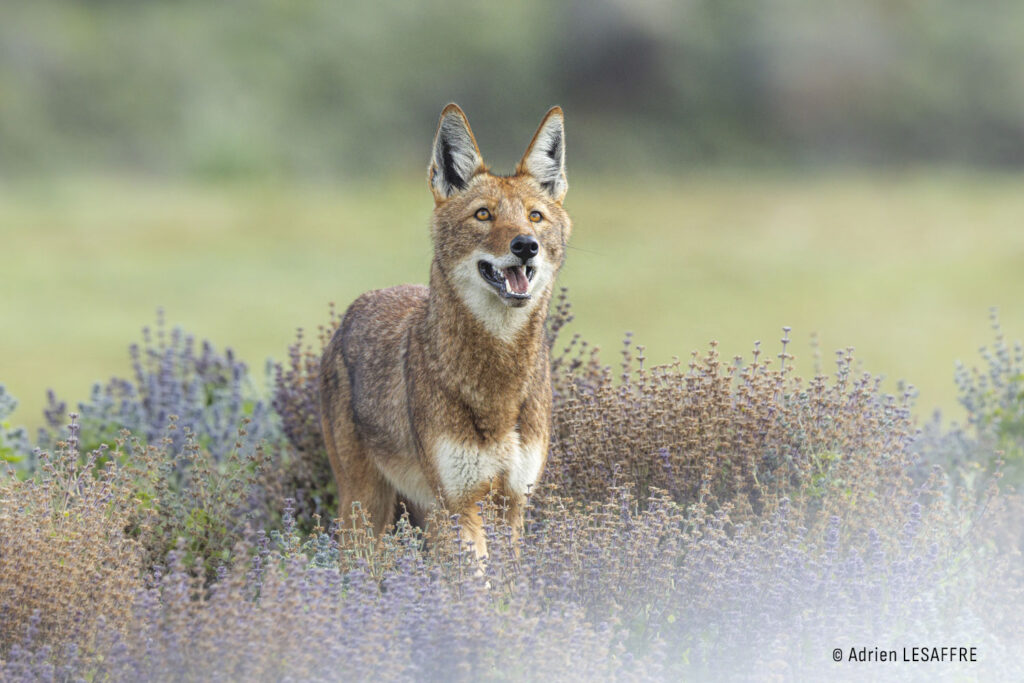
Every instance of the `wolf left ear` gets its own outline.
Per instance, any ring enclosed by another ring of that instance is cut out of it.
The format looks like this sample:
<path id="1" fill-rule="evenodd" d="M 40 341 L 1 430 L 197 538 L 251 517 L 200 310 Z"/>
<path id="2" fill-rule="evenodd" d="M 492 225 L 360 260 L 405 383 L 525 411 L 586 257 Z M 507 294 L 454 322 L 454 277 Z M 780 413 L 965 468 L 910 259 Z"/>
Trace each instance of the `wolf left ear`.
<path id="1" fill-rule="evenodd" d="M 451 102 L 442 111 L 434 141 L 428 175 L 431 188 L 437 202 L 444 201 L 457 192 L 465 189 L 473 176 L 484 169 L 484 164 L 466 116 L 459 106 Z"/>
<path id="2" fill-rule="evenodd" d="M 565 153 L 564 116 L 560 107 L 556 106 L 547 112 L 517 168 L 516 172 L 530 174 L 552 198 L 559 203 L 562 202 L 568 189 L 568 184 L 565 171 Z"/>

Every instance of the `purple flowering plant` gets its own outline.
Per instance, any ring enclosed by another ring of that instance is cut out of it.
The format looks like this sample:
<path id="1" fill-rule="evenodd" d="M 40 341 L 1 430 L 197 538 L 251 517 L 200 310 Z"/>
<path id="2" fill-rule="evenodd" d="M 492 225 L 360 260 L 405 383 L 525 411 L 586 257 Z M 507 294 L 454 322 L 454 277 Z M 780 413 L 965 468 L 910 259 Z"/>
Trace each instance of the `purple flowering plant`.
<path id="1" fill-rule="evenodd" d="M 421 528 L 404 518 L 379 539 L 360 508 L 336 511 L 318 427 L 316 388 L 319 352 L 299 338 L 275 373 L 268 400 L 251 393 L 245 366 L 178 332 L 149 335 L 135 352 L 135 379 L 101 386 L 65 429 L 56 425 L 57 400 L 34 461 L 10 459 L 9 472 L 0 478 L 0 678 L 7 680 L 537 680 L 546 679 L 680 680 L 927 678 L 937 669 L 836 664 L 833 649 L 967 643 L 985 655 L 959 673 L 981 679 L 1020 679 L 1024 631 L 1021 502 L 1005 462 L 1015 444 L 1020 360 L 998 336 L 986 374 L 957 373 L 969 423 L 944 430 L 934 421 L 918 428 L 912 412 L 913 389 L 888 397 L 876 377 L 859 371 L 851 350 L 838 353 L 834 372 L 803 379 L 793 371 L 786 333 L 774 359 L 757 344 L 750 360 L 722 360 L 716 347 L 665 367 L 648 367 L 641 348 L 627 338 L 617 371 L 579 337 L 563 338 L 572 312 L 563 294 L 549 321 L 555 400 L 550 458 L 541 483 L 530 497 L 525 532 L 517 541 L 502 520 L 500 498 L 483 504 L 490 550 L 483 574 L 471 551 L 459 543 L 459 516 L 437 508 Z M 4 427 L 0 446 L 21 454 L 30 446 Z M 320 335 L 321 347 L 338 321 L 334 313 Z"/>

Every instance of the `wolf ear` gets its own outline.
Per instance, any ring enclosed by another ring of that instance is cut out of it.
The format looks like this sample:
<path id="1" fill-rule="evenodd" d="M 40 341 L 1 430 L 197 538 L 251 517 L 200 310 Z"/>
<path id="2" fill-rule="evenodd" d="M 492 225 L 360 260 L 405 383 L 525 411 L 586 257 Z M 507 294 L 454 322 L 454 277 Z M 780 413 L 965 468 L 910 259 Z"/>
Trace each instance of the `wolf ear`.
<path id="1" fill-rule="evenodd" d="M 564 116 L 560 107 L 556 106 L 547 112 L 517 168 L 517 173 L 525 173 L 534 177 L 545 191 L 557 202 L 562 202 L 568 189 L 568 184 L 565 172 L 565 155 Z"/>
<path id="2" fill-rule="evenodd" d="M 474 175 L 484 169 L 484 164 L 466 116 L 457 104 L 451 103 L 446 106 L 442 112 L 435 137 L 428 174 L 431 189 L 437 202 L 443 201 L 465 188 Z"/>

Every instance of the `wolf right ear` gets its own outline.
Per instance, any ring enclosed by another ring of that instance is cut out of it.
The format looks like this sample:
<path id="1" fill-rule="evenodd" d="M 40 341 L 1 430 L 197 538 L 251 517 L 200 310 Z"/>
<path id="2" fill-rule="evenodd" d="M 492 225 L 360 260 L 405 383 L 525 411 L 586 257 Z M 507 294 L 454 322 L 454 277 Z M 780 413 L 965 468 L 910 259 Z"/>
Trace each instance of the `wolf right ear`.
<path id="1" fill-rule="evenodd" d="M 562 202 L 568 189 L 565 168 L 564 116 L 561 107 L 555 106 L 547 112 L 517 167 L 517 173 L 529 174 L 539 183 L 543 190 L 557 202 Z"/>
<path id="2" fill-rule="evenodd" d="M 485 167 L 474 137 L 465 114 L 456 104 L 452 103 L 446 106 L 442 112 L 434 141 L 428 175 L 431 188 L 437 202 L 442 202 L 457 192 L 466 188 L 471 178 Z"/>

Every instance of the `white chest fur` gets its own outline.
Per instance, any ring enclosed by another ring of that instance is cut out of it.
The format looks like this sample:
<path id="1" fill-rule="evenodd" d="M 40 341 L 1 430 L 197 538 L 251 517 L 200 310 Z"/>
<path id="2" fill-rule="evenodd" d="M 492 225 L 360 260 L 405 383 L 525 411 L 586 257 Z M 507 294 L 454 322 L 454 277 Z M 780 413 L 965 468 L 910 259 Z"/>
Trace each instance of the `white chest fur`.
<path id="1" fill-rule="evenodd" d="M 541 444 L 522 444 L 517 461 L 513 462 L 508 471 L 508 485 L 512 490 L 521 494 L 525 494 L 533 489 L 539 478 L 544 461 L 544 453 Z"/>
<path id="2" fill-rule="evenodd" d="M 538 479 L 543 462 L 542 448 L 538 445 L 521 443 L 519 432 L 514 430 L 503 439 L 486 447 L 449 438 L 440 438 L 434 447 L 435 461 L 445 493 L 456 498 L 465 495 L 499 475 L 505 475 L 509 486 L 514 492 L 525 493 L 533 487 Z"/>

